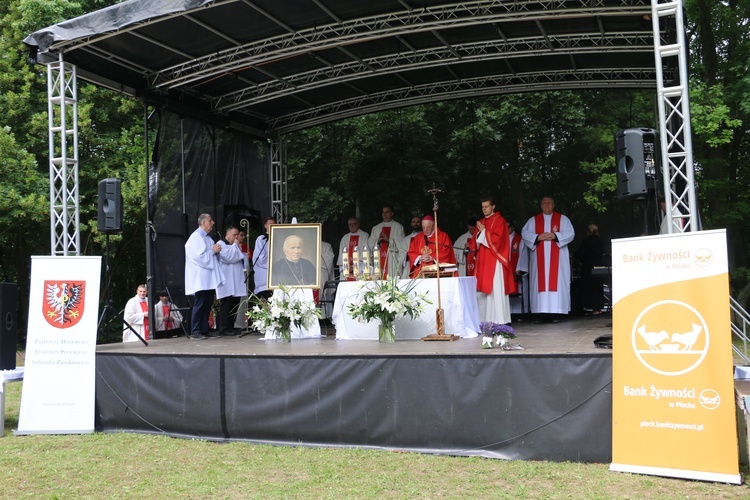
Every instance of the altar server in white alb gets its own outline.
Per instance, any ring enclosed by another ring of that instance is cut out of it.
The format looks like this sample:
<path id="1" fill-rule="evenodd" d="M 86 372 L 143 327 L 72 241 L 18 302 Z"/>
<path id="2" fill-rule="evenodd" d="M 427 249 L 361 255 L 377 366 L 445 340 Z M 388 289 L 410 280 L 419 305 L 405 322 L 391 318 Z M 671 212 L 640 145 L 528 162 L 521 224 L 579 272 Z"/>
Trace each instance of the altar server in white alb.
<path id="1" fill-rule="evenodd" d="M 239 333 L 234 327 L 241 299 L 246 295 L 246 287 L 244 270 L 248 264 L 247 256 L 242 250 L 237 237 L 239 232 L 237 227 L 228 225 L 224 238 L 217 243 L 221 246 L 219 257 L 220 266 L 225 278 L 225 282 L 216 288 L 217 297 L 220 301 L 220 310 L 219 335 L 230 336 Z"/>
<path id="2" fill-rule="evenodd" d="M 335 254 L 331 245 L 325 241 L 321 241 L 320 256 L 320 285 L 322 289 L 326 282 L 335 279 L 335 270 L 333 262 L 335 257 Z"/>
<path id="3" fill-rule="evenodd" d="M 574 229 L 569 219 L 560 213 L 554 211 L 555 203 L 551 197 L 544 197 L 541 202 L 542 212 L 529 219 L 522 231 L 523 241 L 529 251 L 529 272 L 530 304 L 532 313 L 549 315 L 545 319 L 557 321 L 556 315 L 567 315 L 570 310 L 570 291 L 571 271 L 568 245 L 573 241 L 575 234 Z"/>
<path id="4" fill-rule="evenodd" d="M 371 254 L 379 252 L 379 260 L 382 272 L 381 275 L 383 279 L 393 276 L 399 276 L 401 262 L 399 244 L 404 238 L 404 227 L 398 222 L 393 220 L 394 214 L 394 210 L 392 206 L 388 205 L 383 205 L 381 214 L 383 221 L 372 228 L 368 241 Z"/>
<path id="5" fill-rule="evenodd" d="M 159 301 L 154 308 L 154 314 L 153 329 L 154 333 L 153 337 L 157 339 L 162 338 L 167 338 L 176 334 L 182 325 L 183 318 L 177 307 L 171 303 L 169 295 L 166 290 L 159 292 Z"/>
<path id="6" fill-rule="evenodd" d="M 348 257 L 349 268 L 352 266 L 354 249 L 356 248 L 359 254 L 361 255 L 365 245 L 367 245 L 369 236 L 368 233 L 360 229 L 360 222 L 357 217 L 351 216 L 348 220 L 348 224 L 349 232 L 342 237 L 339 244 L 337 265 L 340 267 L 341 275 L 343 277 L 343 255 L 346 253 Z M 348 280 L 352 281 L 356 278 L 350 273 Z"/>
<path id="7" fill-rule="evenodd" d="M 185 295 L 195 295 L 195 300 L 192 308 L 190 338 L 194 340 L 205 339 L 209 332 L 209 317 L 215 294 L 216 288 L 223 284 L 225 279 L 219 264 L 219 253 L 222 247 L 209 236 L 214 226 L 214 222 L 210 214 L 204 213 L 198 217 L 198 227 L 191 235 L 185 245 Z"/>
<path id="8" fill-rule="evenodd" d="M 123 342 L 132 342 L 141 340 L 133 333 L 133 329 L 145 340 L 149 340 L 148 306 L 147 295 L 147 289 L 145 283 L 137 286 L 136 296 L 128 300 L 123 313 L 123 318 L 125 322 L 123 325 Z"/>
<path id="9" fill-rule="evenodd" d="M 470 241 L 473 239 L 476 226 L 476 217 L 470 217 L 467 222 L 467 232 L 458 237 L 454 242 L 454 251 L 458 267 L 459 276 L 474 276 L 474 268 L 475 254 L 470 252 Z"/>
<path id="10" fill-rule="evenodd" d="M 255 285 L 254 294 L 261 299 L 269 299 L 274 291 L 267 289 L 268 267 L 268 248 L 270 227 L 277 222 L 274 217 L 267 217 L 264 222 L 264 233 L 258 236 L 255 242 L 252 259 L 252 264 L 251 268 L 253 273 Z"/>

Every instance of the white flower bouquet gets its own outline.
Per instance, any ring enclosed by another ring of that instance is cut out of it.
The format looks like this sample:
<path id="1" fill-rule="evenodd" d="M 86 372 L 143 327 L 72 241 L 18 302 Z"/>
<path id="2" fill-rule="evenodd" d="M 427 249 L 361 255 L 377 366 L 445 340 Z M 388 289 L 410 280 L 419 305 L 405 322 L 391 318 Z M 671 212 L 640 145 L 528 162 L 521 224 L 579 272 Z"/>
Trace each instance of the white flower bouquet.
<path id="1" fill-rule="evenodd" d="M 400 285 L 398 278 L 392 278 L 387 280 L 364 283 L 360 289 L 356 303 L 349 305 L 348 310 L 352 318 L 362 321 L 368 322 L 374 319 L 380 320 L 379 339 L 384 342 L 394 342 L 395 334 L 393 322 L 398 318 L 408 316 L 413 319 L 419 316 L 424 310 L 424 305 L 433 303 L 423 294 L 413 291 L 417 283 L 413 280 L 408 281 L 405 285 Z"/>
<path id="2" fill-rule="evenodd" d="M 289 289 L 281 286 L 281 293 L 276 293 L 266 302 L 260 302 L 247 312 L 248 318 L 254 328 L 267 335 L 271 335 L 281 341 L 287 342 L 291 340 L 291 329 L 292 325 L 303 328 L 309 328 L 320 316 L 320 312 L 312 301 L 299 299 L 293 296 Z"/>

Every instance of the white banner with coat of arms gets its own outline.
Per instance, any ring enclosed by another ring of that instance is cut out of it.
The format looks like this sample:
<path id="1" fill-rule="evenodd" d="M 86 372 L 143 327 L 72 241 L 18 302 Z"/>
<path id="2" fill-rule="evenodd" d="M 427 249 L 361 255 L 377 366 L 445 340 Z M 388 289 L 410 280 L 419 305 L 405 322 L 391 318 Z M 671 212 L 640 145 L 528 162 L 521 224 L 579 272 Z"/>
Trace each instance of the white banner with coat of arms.
<path id="1" fill-rule="evenodd" d="M 29 306 L 24 378 L 18 428 L 15 434 L 36 434 L 40 433 L 61 434 L 94 432 L 95 366 L 101 263 L 101 257 L 54 257 L 32 256 Z"/>

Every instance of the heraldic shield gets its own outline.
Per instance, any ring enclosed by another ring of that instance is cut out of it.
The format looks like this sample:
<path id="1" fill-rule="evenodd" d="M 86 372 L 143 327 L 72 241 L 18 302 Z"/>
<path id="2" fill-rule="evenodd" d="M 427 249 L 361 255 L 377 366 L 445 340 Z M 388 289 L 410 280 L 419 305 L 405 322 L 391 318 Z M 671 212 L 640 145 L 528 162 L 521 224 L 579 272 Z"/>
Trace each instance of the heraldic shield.
<path id="1" fill-rule="evenodd" d="M 43 314 L 48 324 L 56 328 L 64 329 L 69 328 L 77 324 L 83 315 L 84 309 L 85 281 L 78 282 L 66 281 L 52 281 L 44 280 Z"/>

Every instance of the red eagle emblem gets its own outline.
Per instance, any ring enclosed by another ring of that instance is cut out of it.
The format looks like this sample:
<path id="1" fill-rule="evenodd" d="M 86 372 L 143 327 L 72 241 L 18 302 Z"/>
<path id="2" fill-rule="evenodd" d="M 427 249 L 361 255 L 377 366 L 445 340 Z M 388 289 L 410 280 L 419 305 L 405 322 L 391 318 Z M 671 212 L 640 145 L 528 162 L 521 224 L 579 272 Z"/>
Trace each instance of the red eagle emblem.
<path id="1" fill-rule="evenodd" d="M 78 323 L 83 315 L 84 309 L 84 300 L 85 282 L 75 283 L 60 281 L 44 281 L 44 288 L 43 314 L 46 320 L 51 326 L 62 329 L 72 327 Z"/>

